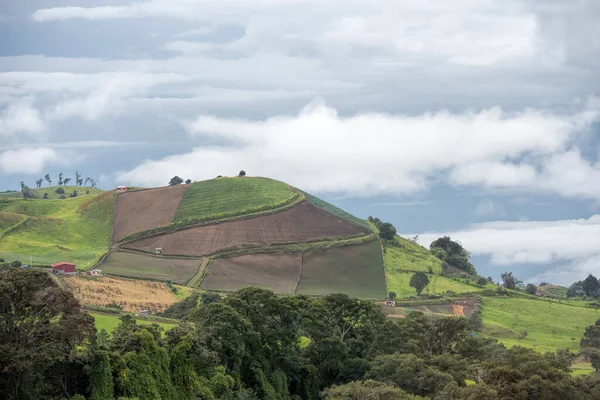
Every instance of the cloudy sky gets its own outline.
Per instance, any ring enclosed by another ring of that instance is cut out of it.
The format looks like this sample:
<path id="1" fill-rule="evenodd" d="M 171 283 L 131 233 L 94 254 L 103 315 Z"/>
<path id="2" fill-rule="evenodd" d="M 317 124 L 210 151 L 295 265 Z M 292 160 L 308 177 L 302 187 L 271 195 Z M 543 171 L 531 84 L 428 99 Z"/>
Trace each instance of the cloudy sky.
<path id="1" fill-rule="evenodd" d="M 466 0 L 462 2 L 398 0 L 7 0 L 0 3 L 0 189 L 16 189 L 22 179 L 31 185 L 45 173 L 73 175 L 75 170 L 98 179 L 100 187 L 111 188 L 120 183 L 153 186 L 165 185 L 173 175 L 199 180 L 246 170 L 248 174 L 273 177 L 310 191 L 362 217 L 373 215 L 392 222 L 403 235 L 419 234 L 424 246 L 441 234 L 450 234 L 471 251 L 478 271 L 496 278 L 507 269 L 526 281 L 568 283 L 592 273 L 600 274 L 600 24 L 600 2 L 593 0 Z"/>

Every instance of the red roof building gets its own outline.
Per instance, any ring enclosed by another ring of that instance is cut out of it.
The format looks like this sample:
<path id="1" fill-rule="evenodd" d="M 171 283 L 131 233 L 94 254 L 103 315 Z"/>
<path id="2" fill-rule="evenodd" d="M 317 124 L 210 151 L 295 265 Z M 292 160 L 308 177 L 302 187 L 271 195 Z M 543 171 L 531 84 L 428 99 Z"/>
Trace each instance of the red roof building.
<path id="1" fill-rule="evenodd" d="M 56 273 L 76 273 L 76 264 L 64 262 L 58 262 L 60 263 L 52 264 L 53 271 Z"/>

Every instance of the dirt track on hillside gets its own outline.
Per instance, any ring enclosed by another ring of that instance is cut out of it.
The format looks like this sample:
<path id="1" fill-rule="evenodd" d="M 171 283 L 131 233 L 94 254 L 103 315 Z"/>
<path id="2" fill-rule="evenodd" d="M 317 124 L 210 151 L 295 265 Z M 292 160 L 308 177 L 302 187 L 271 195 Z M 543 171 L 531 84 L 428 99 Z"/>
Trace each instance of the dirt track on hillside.
<path id="1" fill-rule="evenodd" d="M 125 193 L 118 195 L 115 211 L 112 242 L 116 243 L 124 237 L 130 234 L 165 225 L 171 222 L 180 203 L 184 192 L 188 186 L 186 185 L 178 185 L 173 187 L 169 187 Z"/>
<path id="2" fill-rule="evenodd" d="M 127 248 L 151 252 L 158 247 L 164 248 L 164 254 L 202 256 L 224 248 L 249 244 L 253 244 L 265 246 L 275 243 L 289 243 L 304 242 L 320 238 L 347 236 L 353 235 L 363 232 L 360 228 L 341 220 L 330 214 L 313 206 L 306 202 L 302 202 L 288 210 L 278 213 L 250 219 L 229 222 L 213 225 L 194 228 L 154 237 L 143 239 L 127 244 Z"/>
<path id="3" fill-rule="evenodd" d="M 281 294 L 292 294 L 299 278 L 302 258 L 301 254 L 265 254 L 249 255 L 232 258 L 217 259 L 211 262 L 206 276 L 199 287 L 205 290 L 234 291 L 251 286 L 266 288 Z"/>

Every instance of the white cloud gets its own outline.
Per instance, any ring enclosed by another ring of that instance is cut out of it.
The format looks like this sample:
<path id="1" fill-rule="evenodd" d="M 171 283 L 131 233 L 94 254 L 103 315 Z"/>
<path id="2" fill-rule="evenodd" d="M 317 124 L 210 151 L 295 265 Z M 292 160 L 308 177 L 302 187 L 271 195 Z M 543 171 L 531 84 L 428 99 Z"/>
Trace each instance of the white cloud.
<path id="1" fill-rule="evenodd" d="M 0 153 L 0 175 L 23 174 L 31 174 L 41 172 L 48 163 L 62 163 L 61 159 L 55 150 L 48 148 L 39 147 L 37 148 L 25 148 L 17 150 L 11 150 Z"/>
<path id="2" fill-rule="evenodd" d="M 554 221 L 501 221 L 476 224 L 469 228 L 461 231 L 441 233 L 427 233 L 419 234 L 419 242 L 426 246 L 439 237 L 447 235 L 460 242 L 472 253 L 478 255 L 489 255 L 493 264 L 504 265 L 519 263 L 548 263 L 560 260 L 573 260 L 600 255 L 600 215 L 594 215 L 587 219 Z"/>
<path id="3" fill-rule="evenodd" d="M 316 100 L 295 116 L 279 116 L 260 121 L 224 119 L 204 114 L 186 125 L 191 137 L 221 145 L 199 146 L 189 153 L 146 162 L 130 171 L 121 174 L 119 179 L 147 185 L 160 184 L 174 172 L 199 179 L 228 174 L 243 168 L 251 174 L 275 177 L 310 191 L 321 192 L 343 192 L 367 196 L 384 193 L 399 194 L 412 194 L 428 188 L 431 178 L 447 171 L 468 170 L 476 165 L 471 175 L 463 174 L 457 183 L 522 188 L 524 179 L 531 185 L 534 178 L 547 180 L 534 184 L 534 189 L 551 191 L 567 196 L 583 194 L 573 190 L 577 185 L 552 187 L 556 181 L 568 181 L 569 176 L 558 176 L 545 167 L 539 171 L 528 161 L 514 162 L 517 167 L 507 167 L 502 164 L 525 157 L 542 162 L 551 156 L 565 154 L 570 142 L 585 127 L 581 122 L 583 113 L 561 116 L 533 110 L 521 113 L 505 113 L 498 109 L 485 110 L 478 113 L 455 114 L 444 112 L 414 116 L 391 115 L 371 113 L 342 118 L 335 110 Z M 600 197 L 598 189 L 587 189 L 588 198 Z"/>
<path id="4" fill-rule="evenodd" d="M 442 236 L 449 236 L 453 239 L 458 241 L 474 255 L 484 255 L 490 257 L 492 264 L 505 267 L 514 264 L 548 264 L 561 261 L 562 266 L 547 273 L 553 275 L 552 282 L 557 282 L 559 275 L 561 283 L 572 281 L 588 271 L 592 271 L 594 266 L 599 268 L 600 252 L 600 215 L 593 215 L 586 219 L 550 221 L 500 221 L 477 224 L 462 230 L 451 232 L 419 233 L 419 243 L 426 247 L 434 240 Z M 533 277 L 533 280 L 540 280 L 549 279 L 550 275 Z"/>
<path id="5" fill-rule="evenodd" d="M 10 104 L 4 110 L 0 110 L 0 137 L 7 137 L 18 133 L 39 134 L 45 129 L 45 125 L 40 116 L 38 110 L 33 107 L 28 102 L 18 101 Z"/>
<path id="6" fill-rule="evenodd" d="M 482 200 L 476 205 L 475 212 L 478 215 L 506 215 L 506 214 L 502 206 L 498 203 L 490 199 Z"/>
<path id="7" fill-rule="evenodd" d="M 562 265 L 543 272 L 527 280 L 529 282 L 536 284 L 543 282 L 568 286 L 575 281 L 582 280 L 589 274 L 592 274 L 597 277 L 600 270 L 600 255 L 585 259 Z"/>
<path id="8" fill-rule="evenodd" d="M 174 42 L 169 42 L 164 45 L 164 48 L 167 50 L 184 54 L 195 54 L 207 51 L 212 49 L 215 47 L 213 44 L 206 42 L 177 41 L 172 41 Z"/>

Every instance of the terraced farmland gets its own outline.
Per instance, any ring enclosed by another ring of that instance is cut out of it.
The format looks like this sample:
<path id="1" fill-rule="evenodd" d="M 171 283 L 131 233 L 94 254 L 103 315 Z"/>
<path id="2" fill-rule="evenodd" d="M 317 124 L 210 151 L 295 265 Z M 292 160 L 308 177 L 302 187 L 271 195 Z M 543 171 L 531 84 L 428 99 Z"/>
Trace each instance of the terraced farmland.
<path id="1" fill-rule="evenodd" d="M 293 294 L 300 276 L 302 258 L 301 254 L 258 254 L 256 255 L 248 255 L 232 258 L 216 259 L 209 264 L 207 273 L 200 286 L 200 289 L 222 291 L 235 291 L 245 287 L 252 286 L 260 287 L 272 290 L 276 293 L 285 294 Z"/>
<path id="2" fill-rule="evenodd" d="M 203 256 L 225 248 L 252 244 L 266 246 L 276 243 L 293 243 L 304 242 L 321 238 L 332 238 L 364 234 L 363 229 L 335 217 L 305 202 L 301 202 L 290 209 L 274 214 L 259 217 L 188 229 L 158 236 L 150 237 L 129 243 L 124 247 L 148 252 L 152 252 L 156 247 L 164 248 L 164 254 L 177 255 Z"/>
<path id="3" fill-rule="evenodd" d="M 286 184 L 272 179 L 257 177 L 237 177 L 233 178 L 221 178 L 193 183 L 187 187 L 174 219 L 176 221 L 187 221 L 216 219 L 225 217 L 242 215 L 277 208 L 289 203 L 299 195 Z"/>
<path id="4" fill-rule="evenodd" d="M 123 310 L 137 312 L 141 309 L 147 309 L 153 313 L 161 311 L 167 308 L 178 300 L 164 283 L 106 277 L 94 278 L 73 276 L 62 278 L 64 284 L 72 291 L 74 295 L 82 304 L 105 307 L 109 304 L 114 303 L 120 304 Z"/>
<path id="5" fill-rule="evenodd" d="M 297 293 L 307 295 L 324 295 L 332 293 L 345 293 L 354 297 L 370 299 L 384 299 L 386 295 L 386 290 L 381 249 L 379 239 L 365 244 L 318 250 L 304 255 L 300 283 Z"/>
<path id="6" fill-rule="evenodd" d="M 114 206 L 114 192 L 106 192 L 97 196 L 89 196 L 63 200 L 17 200 L 6 203 L 0 203 L 0 210 L 20 213 L 31 217 L 15 229 L 11 230 L 0 238 L 0 257 L 9 260 L 20 260 L 27 263 L 32 258 L 34 264 L 49 264 L 61 261 L 67 261 L 76 263 L 78 268 L 85 269 L 93 264 L 107 251 L 110 244 Z"/>
<path id="7" fill-rule="evenodd" d="M 126 236 L 133 233 L 166 225 L 172 222 L 183 195 L 189 185 L 179 185 L 175 186 L 148 190 L 135 191 L 118 195 L 115 211 L 115 219 L 112 242 L 116 243 Z"/>
<path id="8" fill-rule="evenodd" d="M 99 267 L 104 273 L 123 276 L 168 281 L 183 284 L 196 273 L 203 259 L 183 259 L 160 257 L 121 251 L 112 251 Z"/>
<path id="9" fill-rule="evenodd" d="M 366 221 L 356 217 L 353 215 L 327 202 L 308 193 L 303 192 L 305 196 L 307 201 L 314 206 L 331 214 L 341 219 L 351 223 L 359 226 L 366 230 L 370 231 L 371 229 L 370 225 Z"/>

